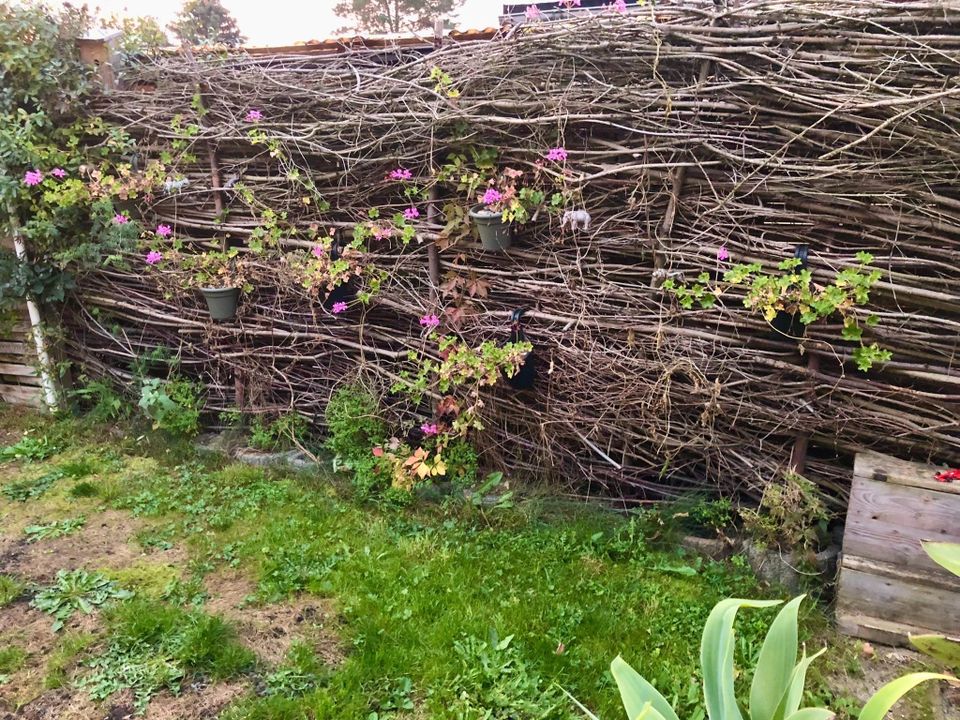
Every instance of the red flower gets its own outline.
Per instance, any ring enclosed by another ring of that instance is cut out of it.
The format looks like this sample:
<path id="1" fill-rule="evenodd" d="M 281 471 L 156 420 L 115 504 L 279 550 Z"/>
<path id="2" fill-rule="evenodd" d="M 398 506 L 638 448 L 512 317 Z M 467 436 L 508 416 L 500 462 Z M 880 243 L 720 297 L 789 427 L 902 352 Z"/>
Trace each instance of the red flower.
<path id="1" fill-rule="evenodd" d="M 372 454 L 376 457 L 381 457 L 384 455 L 384 451 L 382 447 L 378 446 L 377 446 L 372 449 Z"/>

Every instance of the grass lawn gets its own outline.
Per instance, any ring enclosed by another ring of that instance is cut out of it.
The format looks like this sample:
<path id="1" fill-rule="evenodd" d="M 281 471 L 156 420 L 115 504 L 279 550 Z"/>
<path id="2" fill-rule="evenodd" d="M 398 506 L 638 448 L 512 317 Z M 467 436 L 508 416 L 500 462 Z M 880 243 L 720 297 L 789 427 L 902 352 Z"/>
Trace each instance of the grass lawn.
<path id="1" fill-rule="evenodd" d="M 5 410 L 0 418 L 1 446 L 19 442 L 20 454 L 0 465 L 0 708 L 23 718 L 118 718 L 134 712 L 157 718 L 324 718 L 376 720 L 387 718 L 516 719 L 581 717 L 564 690 L 606 720 L 624 717 L 607 666 L 619 653 L 667 695 L 683 718 L 704 718 L 698 672 L 699 635 L 711 607 L 723 597 L 780 597 L 775 589 L 762 588 L 742 560 L 714 563 L 652 541 L 661 532 L 643 515 L 628 518 L 588 506 L 531 498 L 503 508 L 482 508 L 451 498 L 400 509 L 360 504 L 326 472 L 275 471 L 231 463 L 220 456 L 166 443 L 156 437 L 67 420 L 55 422 Z M 813 698 L 851 718 L 871 664 L 884 663 L 881 652 L 864 661 L 858 645 L 832 635 L 823 608 L 809 602 L 802 624 L 812 646 L 833 645 L 810 685 Z M 737 653 L 744 667 L 750 666 L 774 611 L 743 611 Z M 930 718 L 929 698 L 920 692 L 898 717 Z M 910 660 L 887 663 L 899 673 Z"/>

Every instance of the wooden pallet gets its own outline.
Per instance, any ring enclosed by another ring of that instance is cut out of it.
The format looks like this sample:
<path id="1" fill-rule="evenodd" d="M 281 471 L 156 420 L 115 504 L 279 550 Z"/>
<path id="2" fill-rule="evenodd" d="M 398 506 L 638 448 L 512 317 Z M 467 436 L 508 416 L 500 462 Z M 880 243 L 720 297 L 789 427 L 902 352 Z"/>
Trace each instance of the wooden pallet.
<path id="1" fill-rule="evenodd" d="M 909 635 L 931 633 L 960 636 L 960 579 L 944 570 L 928 558 L 920 545 L 923 540 L 960 543 L 960 482 L 940 483 L 935 480 L 936 468 L 867 452 L 857 454 L 844 537 L 837 602 L 837 623 L 841 632 L 868 640 L 894 645 L 908 645 Z"/>
<path id="2" fill-rule="evenodd" d="M 35 355 L 29 323 L 19 322 L 14 325 L 11 331 L 4 337 L 0 338 L 0 400 L 8 404 L 43 408 L 44 404 L 40 378 L 35 365 Z"/>

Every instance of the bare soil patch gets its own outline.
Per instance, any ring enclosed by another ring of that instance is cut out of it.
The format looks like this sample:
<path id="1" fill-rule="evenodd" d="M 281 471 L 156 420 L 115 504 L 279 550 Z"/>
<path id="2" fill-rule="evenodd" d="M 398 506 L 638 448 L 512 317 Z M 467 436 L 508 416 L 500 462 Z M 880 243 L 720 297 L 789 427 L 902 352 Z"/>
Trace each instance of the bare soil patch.
<path id="1" fill-rule="evenodd" d="M 69 536 L 30 543 L 25 538 L 0 537 L 0 573 L 8 573 L 37 583 L 50 582 L 60 569 L 125 568 L 144 558 L 155 564 L 168 564 L 178 568 L 187 562 L 186 552 L 177 547 L 153 552 L 148 555 L 130 539 L 144 526 L 143 522 L 121 511 L 107 510 L 90 517 L 82 530 Z"/>
<path id="2" fill-rule="evenodd" d="M 344 652 L 335 632 L 337 620 L 332 601 L 303 595 L 281 603 L 260 606 L 247 603 L 256 593 L 256 584 L 236 570 L 214 572 L 204 580 L 210 596 L 206 608 L 208 612 L 222 615 L 234 623 L 241 641 L 268 663 L 275 665 L 281 662 L 294 641 L 300 640 L 309 644 L 326 664 L 333 666 L 342 663 Z"/>

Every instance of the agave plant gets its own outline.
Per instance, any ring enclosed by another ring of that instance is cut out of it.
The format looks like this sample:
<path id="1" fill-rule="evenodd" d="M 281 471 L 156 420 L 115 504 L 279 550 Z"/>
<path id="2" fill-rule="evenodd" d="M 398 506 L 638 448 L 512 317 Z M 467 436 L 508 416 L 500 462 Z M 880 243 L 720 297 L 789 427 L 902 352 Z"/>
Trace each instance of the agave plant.
<path id="1" fill-rule="evenodd" d="M 808 657 L 805 650 L 798 662 L 798 611 L 804 596 L 800 595 L 784 606 L 769 629 L 759 655 L 750 692 L 748 713 L 744 715 L 736 699 L 734 689 L 734 621 L 739 608 L 763 608 L 778 605 L 779 601 L 728 599 L 716 604 L 704 628 L 701 645 L 704 699 L 709 720 L 829 720 L 836 715 L 828 709 L 815 707 L 801 708 L 807 669 L 824 650 Z M 618 685 L 628 720 L 680 720 L 666 698 L 619 656 L 611 664 L 611 671 Z M 913 673 L 888 683 L 869 699 L 859 716 L 859 720 L 881 720 L 895 703 L 908 691 L 923 681 L 954 678 L 938 673 Z M 598 719 L 580 705 L 591 719 Z"/>
<path id="2" fill-rule="evenodd" d="M 910 636 L 910 642 L 919 650 L 944 663 L 956 671 L 960 671 L 960 641 L 937 635 L 924 635 Z M 955 575 L 960 576 L 960 544 L 936 542 L 923 542 L 923 548 L 930 558 L 942 567 Z"/>

